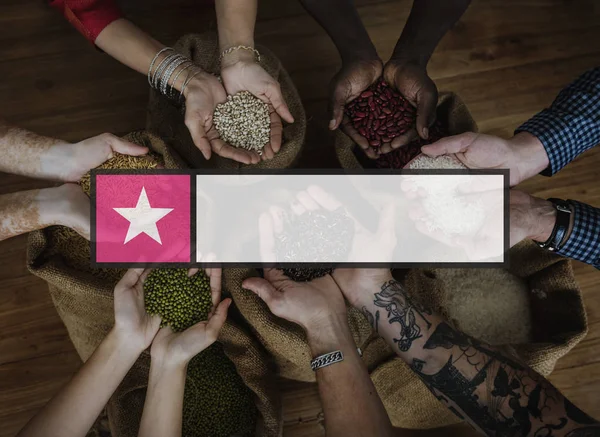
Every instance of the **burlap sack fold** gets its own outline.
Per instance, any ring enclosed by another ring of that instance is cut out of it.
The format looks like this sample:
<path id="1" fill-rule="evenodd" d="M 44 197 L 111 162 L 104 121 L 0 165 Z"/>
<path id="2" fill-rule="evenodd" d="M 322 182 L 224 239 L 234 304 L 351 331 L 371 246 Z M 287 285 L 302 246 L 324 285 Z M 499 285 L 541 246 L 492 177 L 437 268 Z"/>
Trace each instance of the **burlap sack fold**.
<path id="1" fill-rule="evenodd" d="M 306 128 L 306 117 L 300 97 L 290 77 L 274 54 L 265 47 L 258 45 L 257 48 L 261 55 L 260 65 L 273 77 L 279 82 L 283 97 L 295 120 L 292 124 L 284 124 L 282 147 L 273 159 L 260 162 L 254 165 L 245 165 L 229 159 L 223 158 L 213 153 L 210 160 L 206 161 L 197 147 L 193 143 L 188 129 L 184 123 L 184 116 L 181 105 L 166 98 L 156 91 L 151 91 L 148 109 L 146 126 L 147 130 L 157 134 L 178 152 L 185 160 L 189 167 L 196 168 L 238 169 L 245 168 L 290 168 L 298 156 L 303 146 Z M 216 35 L 211 32 L 199 35 L 193 34 L 185 35 L 172 47 L 182 54 L 190 58 L 205 71 L 218 75 L 220 70 L 219 61 L 219 49 Z"/>
<path id="2" fill-rule="evenodd" d="M 477 126 L 466 105 L 457 95 L 451 92 L 440 92 L 436 114 L 438 119 L 449 135 L 455 135 L 469 131 L 476 132 Z M 342 168 L 347 169 L 361 169 L 365 167 L 372 167 L 375 165 L 364 154 L 360 148 L 349 137 L 339 130 L 335 134 L 335 152 Z"/>
<path id="3" fill-rule="evenodd" d="M 64 232 L 64 228 L 54 227 L 30 233 L 28 241 L 27 264 L 30 272 L 48 282 L 50 295 L 76 349 L 83 361 L 87 360 L 114 325 L 113 290 L 124 271 L 109 271 L 101 276 L 89 266 L 71 262 L 72 256 L 68 249 L 59 252 L 52 245 L 57 233 Z M 272 360 L 250 329 L 232 307 L 229 318 L 218 339 L 223 345 L 225 353 L 234 364 L 243 381 L 253 393 L 259 413 L 256 436 L 278 437 L 282 432 L 282 412 L 280 395 L 275 382 Z M 141 417 L 148 378 L 150 358 L 146 351 L 135 364 L 110 401 L 107 407 L 113 437 L 136 437 Z M 163 157 L 166 168 L 179 168 L 181 158 L 156 136 L 143 132 L 136 132 L 123 137 L 129 141 L 146 146 Z M 89 244 L 69 231 L 77 246 L 88 251 L 84 256 L 89 259 Z M 223 294 L 228 294 L 227 286 L 223 286 Z"/>
<path id="4" fill-rule="evenodd" d="M 239 311 L 252 328 L 256 336 L 275 361 L 277 374 L 285 378 L 307 382 L 315 382 L 315 375 L 309 366 L 312 356 L 303 329 L 298 325 L 273 315 L 265 303 L 254 293 L 241 287 L 242 281 L 247 278 L 260 275 L 255 269 L 236 268 L 223 270 L 223 285 L 230 293 Z M 371 327 L 359 311 L 353 308 L 348 309 L 348 322 L 357 345 L 363 345 L 371 336 Z"/>

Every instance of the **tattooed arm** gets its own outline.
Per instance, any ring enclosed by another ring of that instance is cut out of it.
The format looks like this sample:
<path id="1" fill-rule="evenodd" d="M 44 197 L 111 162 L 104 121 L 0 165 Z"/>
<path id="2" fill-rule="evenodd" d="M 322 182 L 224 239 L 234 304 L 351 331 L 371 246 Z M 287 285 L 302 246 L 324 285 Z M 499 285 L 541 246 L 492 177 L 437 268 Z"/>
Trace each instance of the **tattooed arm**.
<path id="1" fill-rule="evenodd" d="M 334 274 L 334 278 L 346 296 L 354 306 L 361 309 L 377 331 L 411 367 L 421 378 L 436 397 L 459 417 L 469 422 L 474 428 L 489 436 L 576 437 L 591 437 L 600 436 L 600 424 L 569 402 L 551 383 L 531 369 L 494 347 L 480 342 L 458 331 L 440 317 L 418 303 L 391 275 L 389 271 L 380 271 L 379 275 L 363 270 L 339 269 Z"/>

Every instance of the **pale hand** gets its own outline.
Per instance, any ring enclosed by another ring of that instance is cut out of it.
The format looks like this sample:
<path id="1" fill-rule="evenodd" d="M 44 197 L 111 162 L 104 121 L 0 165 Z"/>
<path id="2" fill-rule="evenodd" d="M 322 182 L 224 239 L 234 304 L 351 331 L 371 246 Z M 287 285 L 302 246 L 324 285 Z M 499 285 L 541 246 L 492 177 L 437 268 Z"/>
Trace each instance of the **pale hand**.
<path id="1" fill-rule="evenodd" d="M 273 314 L 299 325 L 307 331 L 316 330 L 327 325 L 332 318 L 346 317 L 346 306 L 342 295 L 338 287 L 330 275 L 315 279 L 309 282 L 300 283 L 293 281 L 284 275 L 282 271 L 275 269 L 264 269 L 264 278 L 248 278 L 242 283 L 242 287 L 253 292 L 266 303 Z"/>
<path id="2" fill-rule="evenodd" d="M 377 59 L 375 60 L 366 60 L 353 62 L 343 65 L 341 69 L 333 78 L 330 85 L 331 91 L 330 101 L 331 119 L 329 125 L 330 130 L 334 130 L 340 127 L 342 131 L 352 139 L 365 153 L 370 159 L 375 159 L 379 156 L 377 150 L 370 146 L 368 140 L 364 137 L 353 127 L 352 122 L 348 116 L 344 114 L 345 105 L 358 97 L 363 92 L 378 80 L 382 73 L 383 66 L 381 60 Z"/>
<path id="3" fill-rule="evenodd" d="M 230 159 L 247 164 L 259 162 L 258 156 L 254 153 L 228 145 L 221 139 L 213 121 L 213 114 L 217 105 L 226 101 L 227 94 L 223 86 L 216 77 L 205 72 L 201 72 L 193 78 L 184 91 L 186 104 L 185 109 L 185 122 L 194 143 L 202 153 L 205 159 L 210 159 L 212 152 L 222 157 Z"/>
<path id="4" fill-rule="evenodd" d="M 129 269 L 116 286 L 114 292 L 115 326 L 114 330 L 134 347 L 139 348 L 140 351 L 145 350 L 152 342 L 160 327 L 160 317 L 155 315 L 150 315 L 146 312 L 144 298 L 143 284 L 151 269 Z"/>
<path id="5" fill-rule="evenodd" d="M 488 135 L 468 132 L 458 135 L 444 138 L 435 143 L 422 147 L 422 152 L 432 157 L 449 154 L 453 154 L 467 167 L 473 169 L 510 169 L 510 185 L 513 186 L 541 171 L 548 166 L 548 158 L 542 144 L 531 134 L 524 132 L 518 134 L 510 140 Z"/>
<path id="6" fill-rule="evenodd" d="M 124 140 L 110 133 L 105 133 L 76 143 L 57 147 L 67 147 L 64 165 L 64 174 L 61 179 L 68 182 L 77 182 L 87 173 L 91 170 L 101 165 L 113 157 L 115 153 L 124 154 L 134 156 L 140 156 L 148 153 L 148 149 L 146 148 Z"/>
<path id="7" fill-rule="evenodd" d="M 270 141 L 263 149 L 263 159 L 272 159 L 281 148 L 283 133 L 282 119 L 289 123 L 293 123 L 294 119 L 283 98 L 279 83 L 271 76 L 257 63 L 253 60 L 241 59 L 233 63 L 223 63 L 221 73 L 224 86 L 228 94 L 233 95 L 242 91 L 247 91 L 268 105 L 271 120 Z M 254 154 L 253 163 L 257 162 L 260 158 L 256 152 L 249 152 Z"/>
<path id="8" fill-rule="evenodd" d="M 386 144 L 381 147 L 381 153 L 387 153 L 393 150 L 406 145 L 419 137 L 425 139 L 429 139 L 429 129 L 435 121 L 438 98 L 438 92 L 434 82 L 428 75 L 425 67 L 414 63 L 391 59 L 385 66 L 383 74 L 384 78 L 389 85 L 397 90 L 409 103 L 416 108 L 416 129 L 413 129 L 404 134 L 394 138 L 390 144 Z"/>
<path id="9" fill-rule="evenodd" d="M 214 343 L 218 338 L 219 333 L 226 321 L 228 309 L 231 303 L 231 298 L 220 301 L 221 295 L 221 269 L 212 268 L 204 270 L 210 279 L 211 294 L 213 307 L 206 321 L 202 321 L 182 332 L 176 333 L 168 326 L 159 330 L 152 343 L 151 356 L 153 360 L 157 360 L 166 365 L 179 367 L 186 366 L 191 359 Z M 190 270 L 190 275 L 195 274 L 197 270 Z"/>

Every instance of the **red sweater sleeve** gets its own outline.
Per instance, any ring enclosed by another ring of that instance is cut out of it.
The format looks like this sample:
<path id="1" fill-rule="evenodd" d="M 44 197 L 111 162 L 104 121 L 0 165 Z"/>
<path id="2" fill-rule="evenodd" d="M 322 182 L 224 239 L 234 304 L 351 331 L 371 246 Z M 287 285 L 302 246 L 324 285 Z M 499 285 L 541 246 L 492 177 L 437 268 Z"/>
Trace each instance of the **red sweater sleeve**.
<path id="1" fill-rule="evenodd" d="M 60 11 L 71 24 L 93 44 L 97 37 L 104 28 L 114 21 L 122 16 L 117 4 L 114 0 L 48 0 L 49 4 Z"/>

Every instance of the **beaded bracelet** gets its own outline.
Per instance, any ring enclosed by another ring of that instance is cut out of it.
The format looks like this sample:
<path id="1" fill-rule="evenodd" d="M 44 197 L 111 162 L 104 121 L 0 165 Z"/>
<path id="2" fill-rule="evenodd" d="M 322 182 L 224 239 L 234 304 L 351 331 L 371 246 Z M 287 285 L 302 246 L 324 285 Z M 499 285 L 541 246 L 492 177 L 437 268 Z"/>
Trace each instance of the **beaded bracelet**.
<path id="1" fill-rule="evenodd" d="M 224 57 L 225 56 L 237 50 L 245 50 L 252 51 L 254 54 L 258 63 L 259 62 L 261 61 L 261 56 L 259 52 L 255 48 L 248 46 L 240 45 L 238 46 L 231 47 L 221 52 L 221 53 L 219 57 L 219 62 L 221 63 Z"/>

